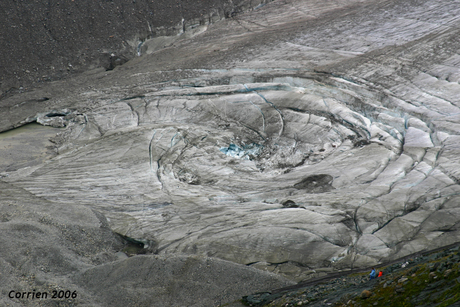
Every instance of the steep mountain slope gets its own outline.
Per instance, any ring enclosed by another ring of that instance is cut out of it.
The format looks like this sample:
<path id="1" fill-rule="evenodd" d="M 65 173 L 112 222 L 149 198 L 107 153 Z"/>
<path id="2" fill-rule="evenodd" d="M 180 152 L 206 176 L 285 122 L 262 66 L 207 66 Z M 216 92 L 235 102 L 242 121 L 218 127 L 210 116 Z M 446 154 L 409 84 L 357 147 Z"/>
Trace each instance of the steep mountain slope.
<path id="1" fill-rule="evenodd" d="M 260 0 L 160 0 L 150 1 L 146 0 L 124 1 L 120 0 L 100 1 L 83 0 L 77 1 L 50 0 L 46 1 L 30 0 L 32 1 L 3 1 L 0 6 L 0 97 L 42 86 L 52 80 L 57 80 L 78 74 L 92 68 L 99 67 L 111 69 L 138 55 L 138 47 L 147 39 L 160 36 L 173 35 L 191 31 L 199 25 L 206 25 L 253 8 L 268 1 Z"/>

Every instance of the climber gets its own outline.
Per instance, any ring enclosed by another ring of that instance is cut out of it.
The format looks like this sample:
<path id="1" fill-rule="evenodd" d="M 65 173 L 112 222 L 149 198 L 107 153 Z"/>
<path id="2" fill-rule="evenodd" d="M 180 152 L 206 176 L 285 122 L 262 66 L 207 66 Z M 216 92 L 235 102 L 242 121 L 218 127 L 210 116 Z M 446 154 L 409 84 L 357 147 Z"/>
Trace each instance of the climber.
<path id="1" fill-rule="evenodd" d="M 375 279 L 376 275 L 376 272 L 374 268 L 372 268 L 372 270 L 369 276 L 370 278 L 370 280 Z"/>
<path id="2" fill-rule="evenodd" d="M 382 277 L 383 273 L 382 271 L 379 271 L 379 273 L 377 277 Z"/>

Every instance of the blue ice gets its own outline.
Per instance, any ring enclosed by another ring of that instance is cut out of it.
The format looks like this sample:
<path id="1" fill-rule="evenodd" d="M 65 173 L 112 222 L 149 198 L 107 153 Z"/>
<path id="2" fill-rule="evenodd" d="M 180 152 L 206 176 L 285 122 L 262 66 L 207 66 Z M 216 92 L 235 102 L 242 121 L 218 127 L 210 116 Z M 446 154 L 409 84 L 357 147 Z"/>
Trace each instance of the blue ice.
<path id="1" fill-rule="evenodd" d="M 263 146 L 255 143 L 247 144 L 249 145 L 244 145 L 241 147 L 235 144 L 231 143 L 228 147 L 224 147 L 220 148 L 220 151 L 229 156 L 231 156 L 237 158 L 242 158 L 249 159 L 251 155 L 252 156 L 256 156 L 260 154 L 262 150 Z"/>

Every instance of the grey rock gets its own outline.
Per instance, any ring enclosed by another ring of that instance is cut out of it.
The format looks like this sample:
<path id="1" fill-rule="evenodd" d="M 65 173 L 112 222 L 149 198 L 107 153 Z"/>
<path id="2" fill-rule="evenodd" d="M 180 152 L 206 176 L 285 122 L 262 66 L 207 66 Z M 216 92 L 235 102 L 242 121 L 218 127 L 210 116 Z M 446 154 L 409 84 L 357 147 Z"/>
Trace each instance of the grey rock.
<path id="1" fill-rule="evenodd" d="M 282 203 L 282 205 L 283 207 L 288 208 L 297 208 L 300 206 L 298 205 L 293 201 L 291 200 L 287 200 Z"/>
<path id="2" fill-rule="evenodd" d="M 97 301 L 110 306 L 126 306 L 135 301 L 145 305 L 166 306 L 213 306 L 237 300 L 242 296 L 257 291 L 265 291 L 273 288 L 292 285 L 292 282 L 284 281 L 274 274 L 266 273 L 217 259 L 196 257 L 176 256 L 163 257 L 159 256 L 138 256 L 121 261 L 95 267 L 84 271 L 76 277 L 76 283 L 85 288 L 95 296 Z"/>

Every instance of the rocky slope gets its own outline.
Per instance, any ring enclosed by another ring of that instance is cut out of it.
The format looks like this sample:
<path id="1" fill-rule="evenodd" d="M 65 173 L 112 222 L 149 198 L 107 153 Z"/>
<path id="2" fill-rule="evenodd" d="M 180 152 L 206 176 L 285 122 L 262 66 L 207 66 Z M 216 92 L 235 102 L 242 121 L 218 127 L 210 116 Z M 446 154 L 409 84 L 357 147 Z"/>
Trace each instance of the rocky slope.
<path id="1" fill-rule="evenodd" d="M 190 276 L 191 304 L 209 305 L 231 301 L 230 297 L 217 297 L 240 276 L 257 276 L 255 288 L 273 289 L 273 285 L 290 283 L 346 269 L 366 267 L 459 241 L 459 99 L 459 48 L 458 33 L 460 2 L 416 1 L 289 1 L 274 1 L 198 30 L 192 35 L 146 40 L 141 55 L 112 70 L 95 69 L 67 80 L 52 82 L 41 88 L 1 99 L 0 129 L 6 130 L 35 122 L 61 130 L 14 132 L 3 137 L 2 176 L 6 194 L 25 193 L 59 208 L 85 208 L 105 215 L 109 229 L 145 245 L 145 252 L 157 254 L 112 262 L 121 248 L 113 244 L 105 246 L 110 257 L 100 263 L 75 264 L 72 271 L 50 273 L 47 278 L 68 278 L 69 285 L 83 287 L 97 276 L 102 276 L 90 286 L 107 285 L 107 294 L 84 292 L 102 306 L 110 300 L 122 302 L 116 294 L 132 298 L 134 304 L 150 304 L 155 298 L 144 298 L 149 287 L 155 288 L 158 304 L 181 304 L 172 296 L 184 273 L 176 267 L 189 259 L 199 268 L 209 267 L 213 273 Z M 152 272 L 163 266 L 172 268 L 163 274 L 175 285 L 160 291 L 158 279 L 137 270 L 138 266 L 151 267 Z M 16 155 L 25 136 L 43 140 L 41 150 L 24 149 Z M 254 282 L 248 277 L 232 295 L 237 297 L 254 292 L 246 286 Z M 6 219 L 3 228 L 14 229 L 13 223 Z M 4 260 L 15 270 L 19 264 Z M 210 279 L 210 290 L 201 284 Z M 31 201 L 20 201 L 23 206 L 30 206 Z M 42 139 L 49 134 L 52 143 Z M 59 209 L 50 212 L 60 217 Z M 27 221 L 26 214 L 17 219 Z"/>
<path id="2" fill-rule="evenodd" d="M 247 306 L 333 306 L 339 307 L 352 306 L 460 306 L 460 279 L 459 264 L 460 257 L 459 246 L 448 249 L 414 256 L 400 262 L 377 268 L 382 271 L 383 275 L 370 281 L 368 274 L 371 268 L 365 273 L 356 273 L 319 281 L 312 280 L 308 282 L 308 286 L 302 284 L 268 292 L 246 296 L 240 301 Z"/>
<path id="3" fill-rule="evenodd" d="M 33 0 L 31 1 L 7 1 L 0 4 L 0 77 L 0 97 L 29 90 L 34 87 L 42 86 L 52 80 L 57 80 L 71 76 L 99 66 L 110 69 L 122 64 L 140 54 L 143 42 L 154 37 L 169 36 L 192 31 L 197 27 L 208 25 L 224 18 L 234 16 L 269 1 L 261 0 L 202 0 L 198 1 L 188 0 L 160 0 L 150 1 L 144 0 L 124 1 L 120 0 L 100 1 L 63 1 L 57 0 L 43 1 Z"/>

